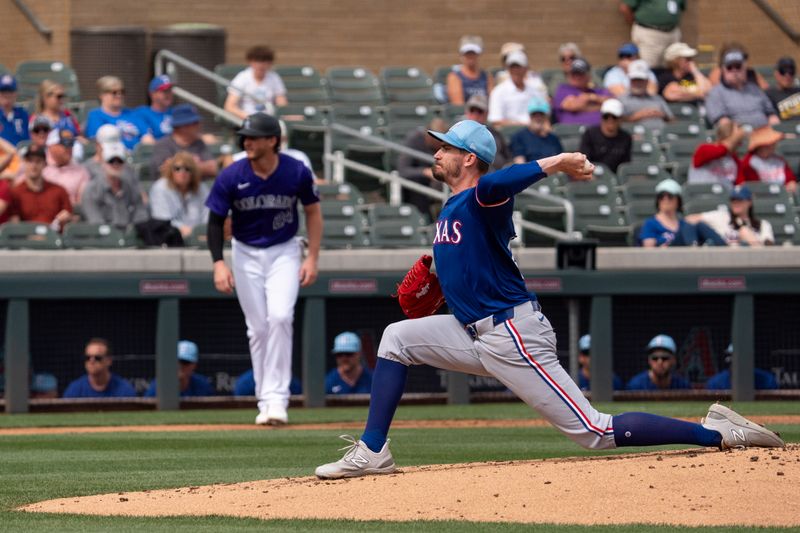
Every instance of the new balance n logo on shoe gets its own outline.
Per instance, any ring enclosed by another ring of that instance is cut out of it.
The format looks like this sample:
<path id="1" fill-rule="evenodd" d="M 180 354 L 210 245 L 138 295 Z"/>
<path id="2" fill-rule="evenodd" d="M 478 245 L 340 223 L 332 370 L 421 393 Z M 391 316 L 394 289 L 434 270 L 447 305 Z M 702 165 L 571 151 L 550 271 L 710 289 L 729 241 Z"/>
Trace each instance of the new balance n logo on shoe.
<path id="1" fill-rule="evenodd" d="M 740 441 L 745 444 L 747 443 L 744 433 L 742 430 L 730 429 L 730 432 L 734 442 Z"/>
<path id="2" fill-rule="evenodd" d="M 368 459 L 367 459 L 360 455 L 355 455 L 351 458 L 351 462 L 352 462 L 357 465 L 365 465 L 368 463 Z"/>

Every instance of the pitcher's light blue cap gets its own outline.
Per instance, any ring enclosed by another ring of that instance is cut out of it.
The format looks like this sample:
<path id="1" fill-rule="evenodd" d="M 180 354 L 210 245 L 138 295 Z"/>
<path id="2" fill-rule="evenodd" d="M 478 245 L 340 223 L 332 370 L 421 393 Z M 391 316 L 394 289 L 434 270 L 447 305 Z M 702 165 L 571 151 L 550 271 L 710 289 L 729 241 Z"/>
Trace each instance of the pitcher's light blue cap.
<path id="1" fill-rule="evenodd" d="M 472 153 L 487 164 L 491 164 L 494 160 L 496 152 L 496 143 L 493 136 L 485 126 L 475 121 L 469 120 L 463 120 L 453 125 L 446 133 L 444 133 L 428 130 L 428 134 L 440 141 L 465 151 Z"/>
<path id="2" fill-rule="evenodd" d="M 667 335 L 663 334 L 659 334 L 652 339 L 648 344 L 646 349 L 647 353 L 648 353 L 656 349 L 663 349 L 672 353 L 673 354 L 677 354 L 677 349 L 676 344 L 673 338 Z"/>
<path id="3" fill-rule="evenodd" d="M 193 341 L 181 340 L 178 344 L 178 360 L 190 363 L 197 363 L 199 360 L 199 351 L 198 347 Z"/>
<path id="4" fill-rule="evenodd" d="M 334 344 L 332 352 L 333 354 L 344 353 L 355 353 L 361 351 L 361 341 L 357 334 L 350 332 L 343 332 L 336 336 L 334 340 Z"/>
<path id="5" fill-rule="evenodd" d="M 580 352 L 589 352 L 591 344 L 591 337 L 588 333 L 580 337 L 578 344 Z"/>

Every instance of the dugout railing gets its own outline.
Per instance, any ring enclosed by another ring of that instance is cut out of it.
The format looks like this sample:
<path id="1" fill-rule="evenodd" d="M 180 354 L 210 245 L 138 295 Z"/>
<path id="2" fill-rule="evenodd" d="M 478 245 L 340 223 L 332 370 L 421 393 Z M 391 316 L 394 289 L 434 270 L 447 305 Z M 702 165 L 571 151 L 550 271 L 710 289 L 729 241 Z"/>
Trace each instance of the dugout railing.
<path id="1" fill-rule="evenodd" d="M 766 336 L 785 336 L 779 347 L 799 348 L 796 312 L 800 290 L 800 249 L 789 247 L 757 250 L 710 250 L 701 248 L 680 250 L 598 249 L 596 271 L 555 269 L 555 251 L 522 249 L 515 252 L 529 287 L 545 302 L 570 299 L 582 302 L 592 340 L 592 398 L 601 401 L 612 400 L 613 350 L 626 342 L 626 336 L 644 335 L 616 322 L 650 312 L 648 321 L 657 322 L 669 303 L 670 313 L 690 313 L 701 297 L 706 301 L 700 312 L 716 309 L 718 300 L 726 302 L 717 312 L 738 351 L 732 363 L 732 399 L 749 400 L 755 397 L 752 378 L 755 361 L 755 340 L 762 346 Z M 158 250 L 150 251 L 100 251 L 63 252 L 0 251 L 0 300 L 5 301 L 5 409 L 7 413 L 27 412 L 31 355 L 31 309 L 48 302 L 115 300 L 123 302 L 150 302 L 141 317 L 154 332 L 155 375 L 158 387 L 157 408 L 174 409 L 178 407 L 176 344 L 179 338 L 181 305 L 233 298 L 214 291 L 208 252 L 195 250 Z M 324 382 L 329 337 L 338 331 L 327 331 L 328 325 L 346 326 L 356 319 L 345 311 L 354 308 L 367 315 L 378 302 L 400 316 L 389 298 L 406 269 L 424 249 L 393 250 L 366 250 L 322 251 L 320 279 L 311 287 L 300 290 L 302 313 L 295 322 L 301 356 L 305 406 L 325 405 Z M 448 381 L 448 396 L 451 402 L 469 401 L 464 378 Z M 37 324 L 39 333 L 68 319 L 75 323 L 93 318 L 61 314 L 52 319 L 52 324 Z M 557 330 L 562 345 L 580 333 L 565 325 Z M 206 326 L 213 326 L 220 318 L 200 312 Z M 766 323 L 756 315 L 758 308 L 771 311 Z M 796 351 L 791 351 L 791 364 L 797 365 Z M 756 332 L 756 322 L 770 327 Z M 634 298 L 640 308 L 627 309 Z M 244 321 L 237 328 L 244 334 Z"/>

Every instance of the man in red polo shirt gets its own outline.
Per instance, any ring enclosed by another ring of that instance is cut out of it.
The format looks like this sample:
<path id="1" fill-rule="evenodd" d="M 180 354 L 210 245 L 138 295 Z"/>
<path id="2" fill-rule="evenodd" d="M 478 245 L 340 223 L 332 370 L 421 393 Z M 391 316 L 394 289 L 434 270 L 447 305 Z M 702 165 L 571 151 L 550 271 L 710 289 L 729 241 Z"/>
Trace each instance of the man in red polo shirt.
<path id="1" fill-rule="evenodd" d="M 12 188 L 11 221 L 29 221 L 46 223 L 58 231 L 72 218 L 72 208 L 67 192 L 63 187 L 46 181 L 43 176 L 43 171 L 46 165 L 46 157 L 43 147 L 35 146 L 31 146 L 21 149 L 20 154 L 24 162 L 24 181 Z"/>

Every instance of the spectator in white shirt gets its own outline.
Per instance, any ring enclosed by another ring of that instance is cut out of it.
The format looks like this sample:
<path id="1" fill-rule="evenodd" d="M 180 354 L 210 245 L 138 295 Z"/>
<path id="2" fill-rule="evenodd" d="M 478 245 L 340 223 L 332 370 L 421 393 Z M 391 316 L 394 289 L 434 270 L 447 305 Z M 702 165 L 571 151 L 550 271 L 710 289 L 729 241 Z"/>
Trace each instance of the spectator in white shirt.
<path id="1" fill-rule="evenodd" d="M 272 70 L 275 55 L 272 49 L 266 46 L 254 46 L 247 51 L 246 58 L 249 66 L 234 77 L 228 90 L 228 95 L 224 105 L 224 109 L 243 119 L 257 112 L 265 112 L 269 114 L 274 114 L 275 106 L 283 106 L 287 104 L 286 89 L 279 75 Z"/>
<path id="2" fill-rule="evenodd" d="M 507 55 L 505 63 L 510 77 L 495 87 L 490 96 L 488 122 L 495 127 L 514 125 L 529 125 L 528 103 L 535 97 L 548 101 L 547 90 L 540 78 L 532 79 L 528 76 L 528 59 L 524 52 L 514 51 Z"/>
<path id="3" fill-rule="evenodd" d="M 204 223 L 208 216 L 208 209 L 205 205 L 205 201 L 209 193 L 209 186 L 201 180 L 201 173 L 196 163 L 194 155 L 188 152 L 179 152 L 164 164 L 162 172 L 164 176 L 155 182 L 150 190 L 150 210 L 152 218 L 158 220 L 168 220 L 172 226 L 178 229 L 184 238 L 190 235 L 194 226 Z"/>

